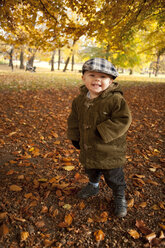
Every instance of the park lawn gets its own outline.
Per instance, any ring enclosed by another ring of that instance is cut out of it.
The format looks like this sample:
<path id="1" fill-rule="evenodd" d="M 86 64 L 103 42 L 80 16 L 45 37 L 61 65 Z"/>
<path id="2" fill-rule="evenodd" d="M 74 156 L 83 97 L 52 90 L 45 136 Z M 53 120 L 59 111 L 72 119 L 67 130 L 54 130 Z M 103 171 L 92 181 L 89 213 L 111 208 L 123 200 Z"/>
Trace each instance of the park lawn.
<path id="1" fill-rule="evenodd" d="M 81 73 L 75 72 L 63 72 L 59 71 L 49 72 L 38 72 L 34 73 L 22 71 L 18 71 L 14 72 L 4 70 L 0 70 L 0 89 L 5 89 L 18 90 L 22 89 L 26 90 L 30 90 L 54 88 L 58 88 L 58 89 L 66 87 L 71 87 L 80 86 L 82 82 L 81 77 Z M 122 75 L 118 77 L 116 81 L 120 83 L 123 87 L 127 87 L 135 85 L 139 85 L 161 83 L 165 83 L 165 78 L 157 78 L 153 77 L 149 78 L 150 77 L 127 75 L 129 76 Z"/>

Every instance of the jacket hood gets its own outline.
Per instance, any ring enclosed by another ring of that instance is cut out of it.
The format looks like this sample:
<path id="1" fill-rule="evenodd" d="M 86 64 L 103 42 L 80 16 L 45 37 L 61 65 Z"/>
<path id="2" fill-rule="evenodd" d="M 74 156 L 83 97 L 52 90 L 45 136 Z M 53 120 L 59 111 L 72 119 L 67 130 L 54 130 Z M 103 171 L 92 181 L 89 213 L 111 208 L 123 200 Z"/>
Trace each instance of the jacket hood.
<path id="1" fill-rule="evenodd" d="M 121 93 L 119 94 L 123 95 L 123 92 L 120 85 L 116 82 L 113 82 L 110 86 L 99 95 L 100 96 L 103 98 L 107 96 L 108 94 L 115 93 Z M 81 94 L 86 95 L 88 91 L 88 90 L 85 85 L 82 85 L 80 88 L 80 92 Z"/>

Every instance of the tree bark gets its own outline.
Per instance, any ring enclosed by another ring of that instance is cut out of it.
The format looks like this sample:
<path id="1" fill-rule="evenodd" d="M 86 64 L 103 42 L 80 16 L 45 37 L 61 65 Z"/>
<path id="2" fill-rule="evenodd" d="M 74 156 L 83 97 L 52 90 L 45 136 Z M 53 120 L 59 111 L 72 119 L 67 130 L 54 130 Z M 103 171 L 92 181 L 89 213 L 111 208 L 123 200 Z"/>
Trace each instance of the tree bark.
<path id="1" fill-rule="evenodd" d="M 21 49 L 20 58 L 20 69 L 24 69 L 25 68 L 24 65 L 24 54 L 23 49 Z"/>
<path id="2" fill-rule="evenodd" d="M 74 53 L 72 56 L 72 64 L 71 71 L 74 71 Z"/>
<path id="3" fill-rule="evenodd" d="M 160 57 L 160 53 L 158 53 L 157 56 L 156 66 L 155 71 L 155 77 L 157 77 L 159 70 Z"/>
<path id="4" fill-rule="evenodd" d="M 33 66 L 35 55 L 33 54 L 28 60 L 29 67 L 30 66 L 32 66 L 33 68 Z"/>
<path id="5" fill-rule="evenodd" d="M 156 67 L 155 72 L 155 76 L 157 76 L 159 71 L 160 64 L 160 60 L 161 54 L 162 56 L 165 52 L 165 47 L 163 48 L 162 49 L 158 51 L 157 56 Z"/>
<path id="6" fill-rule="evenodd" d="M 78 39 L 75 39 L 73 42 L 73 43 L 72 47 L 70 51 L 70 55 L 67 59 L 65 63 L 65 68 L 64 66 L 63 72 L 65 72 L 69 63 L 71 55 L 72 57 L 73 55 L 73 48 L 75 44 Z"/>
<path id="7" fill-rule="evenodd" d="M 64 67 L 63 71 L 64 73 L 67 69 L 67 65 L 68 66 L 70 60 L 70 56 L 69 56 L 66 61 L 65 63 L 65 67 Z"/>
<path id="8" fill-rule="evenodd" d="M 9 65 L 11 68 L 13 72 L 14 67 L 13 64 L 13 56 L 14 48 L 11 48 L 10 52 L 8 53 L 10 57 L 9 61 Z"/>
<path id="9" fill-rule="evenodd" d="M 131 68 L 129 74 L 130 75 L 134 74 L 133 73 L 133 70 Z"/>
<path id="10" fill-rule="evenodd" d="M 32 67 L 33 67 L 33 65 L 35 57 L 36 49 L 32 49 L 30 48 L 28 49 L 31 54 L 29 57 L 28 61 L 28 65 Z"/>
<path id="11" fill-rule="evenodd" d="M 54 50 L 52 55 L 51 62 L 51 71 L 54 71 L 54 62 L 55 52 Z"/>
<path id="12" fill-rule="evenodd" d="M 62 50 L 58 49 L 58 70 L 60 70 L 61 56 L 61 51 Z"/>

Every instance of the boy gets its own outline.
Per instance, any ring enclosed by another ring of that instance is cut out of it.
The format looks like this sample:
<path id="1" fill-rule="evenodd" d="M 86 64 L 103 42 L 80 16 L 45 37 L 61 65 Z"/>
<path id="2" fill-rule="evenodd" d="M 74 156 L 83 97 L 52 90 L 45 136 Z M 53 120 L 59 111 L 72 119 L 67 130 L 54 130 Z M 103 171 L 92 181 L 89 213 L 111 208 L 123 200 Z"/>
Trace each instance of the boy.
<path id="1" fill-rule="evenodd" d="M 107 60 L 100 58 L 94 58 L 85 62 L 82 68 L 82 78 L 84 85 L 80 87 L 81 94 L 73 100 L 71 112 L 68 119 L 68 137 L 76 148 L 80 150 L 80 161 L 85 168 L 85 171 L 89 178 L 89 183 L 78 193 L 78 197 L 85 199 L 98 193 L 100 176 L 103 174 L 107 185 L 112 189 L 114 198 L 115 208 L 114 212 L 117 217 L 125 217 L 127 213 L 127 205 L 125 197 L 125 191 L 126 185 L 122 168 L 125 162 L 126 142 L 126 134 L 131 122 L 131 116 L 130 111 L 118 84 L 113 82 L 113 81 L 118 75 L 116 68 Z"/>

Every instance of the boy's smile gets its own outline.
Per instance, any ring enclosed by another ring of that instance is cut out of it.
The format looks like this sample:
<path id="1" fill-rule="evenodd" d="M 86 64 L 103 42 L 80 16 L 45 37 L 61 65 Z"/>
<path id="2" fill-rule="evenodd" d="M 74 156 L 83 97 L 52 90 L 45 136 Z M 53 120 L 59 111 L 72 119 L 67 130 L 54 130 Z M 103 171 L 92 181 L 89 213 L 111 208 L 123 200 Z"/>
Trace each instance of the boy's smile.
<path id="1" fill-rule="evenodd" d="M 110 78 L 110 76 L 104 73 L 97 72 L 93 71 L 86 71 L 82 77 L 82 79 L 90 93 L 91 98 L 95 98 L 101 93 L 109 87 L 109 85 L 111 85 L 113 81 L 114 80 Z"/>

